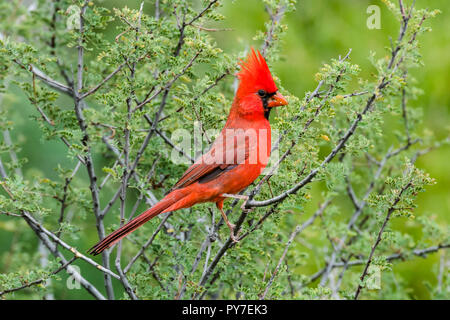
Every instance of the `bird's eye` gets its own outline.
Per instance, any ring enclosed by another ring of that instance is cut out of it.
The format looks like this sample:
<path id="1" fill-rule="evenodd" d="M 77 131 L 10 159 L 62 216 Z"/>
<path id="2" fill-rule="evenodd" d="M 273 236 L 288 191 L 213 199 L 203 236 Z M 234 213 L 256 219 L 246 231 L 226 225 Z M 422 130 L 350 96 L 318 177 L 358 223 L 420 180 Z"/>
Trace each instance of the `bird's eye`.
<path id="1" fill-rule="evenodd" d="M 260 97 L 264 97 L 266 95 L 266 91 L 262 89 L 260 89 L 259 91 L 258 89 L 258 94 Z"/>

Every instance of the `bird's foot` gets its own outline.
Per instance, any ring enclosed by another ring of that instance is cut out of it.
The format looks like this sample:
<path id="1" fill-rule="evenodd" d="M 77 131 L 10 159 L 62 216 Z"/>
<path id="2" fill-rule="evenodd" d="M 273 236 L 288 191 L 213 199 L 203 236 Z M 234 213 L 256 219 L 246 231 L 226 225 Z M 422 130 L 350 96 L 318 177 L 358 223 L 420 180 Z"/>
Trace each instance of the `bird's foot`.
<path id="1" fill-rule="evenodd" d="M 230 238 L 232 239 L 233 243 L 235 243 L 239 242 L 238 236 L 239 232 L 239 229 L 236 233 L 236 236 L 235 233 L 236 225 L 232 223 L 228 220 L 227 216 L 223 210 L 222 207 L 219 207 L 219 209 L 222 215 L 223 219 L 230 230 Z"/>
<path id="2" fill-rule="evenodd" d="M 240 208 L 241 210 L 247 213 L 249 213 L 253 211 L 253 208 L 246 208 L 247 203 L 249 200 L 249 196 L 245 195 L 233 194 L 227 194 L 225 193 L 221 195 L 224 197 L 225 197 L 237 199 L 244 200 Z"/>
<path id="3" fill-rule="evenodd" d="M 244 212 L 248 214 L 249 213 L 253 211 L 255 209 L 253 208 L 246 208 L 246 206 L 247 202 L 245 202 L 241 205 L 240 209 Z"/>
<path id="4" fill-rule="evenodd" d="M 236 234 L 235 236 L 236 225 L 229 222 L 227 225 L 230 230 L 230 237 L 234 244 L 239 242 L 239 229 Z"/>
<path id="5" fill-rule="evenodd" d="M 234 243 L 236 243 L 240 240 L 238 240 L 238 235 L 233 234 L 235 233 L 236 225 L 231 223 L 227 223 L 227 225 L 230 230 L 230 237 Z"/>

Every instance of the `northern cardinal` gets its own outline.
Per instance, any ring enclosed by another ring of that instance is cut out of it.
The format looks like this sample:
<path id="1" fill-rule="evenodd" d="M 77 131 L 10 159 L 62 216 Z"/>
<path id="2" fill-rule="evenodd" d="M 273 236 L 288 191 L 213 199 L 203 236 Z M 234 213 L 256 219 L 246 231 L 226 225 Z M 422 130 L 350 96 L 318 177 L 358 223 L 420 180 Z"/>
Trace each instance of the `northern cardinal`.
<path id="1" fill-rule="evenodd" d="M 240 81 L 226 124 L 208 152 L 203 155 L 188 169 L 165 197 L 155 205 L 109 235 L 94 246 L 89 251 L 92 255 L 97 255 L 157 215 L 163 213 L 190 207 L 198 203 L 215 202 L 231 232 L 232 241 L 237 241 L 234 234 L 234 225 L 229 222 L 223 210 L 223 203 L 226 198 L 249 199 L 237 194 L 251 184 L 261 173 L 266 166 L 271 152 L 271 128 L 269 122 L 269 115 L 272 107 L 287 105 L 287 101 L 278 91 L 266 62 L 260 51 L 254 52 L 253 47 L 246 61 L 240 61 L 241 68 L 237 75 Z"/>

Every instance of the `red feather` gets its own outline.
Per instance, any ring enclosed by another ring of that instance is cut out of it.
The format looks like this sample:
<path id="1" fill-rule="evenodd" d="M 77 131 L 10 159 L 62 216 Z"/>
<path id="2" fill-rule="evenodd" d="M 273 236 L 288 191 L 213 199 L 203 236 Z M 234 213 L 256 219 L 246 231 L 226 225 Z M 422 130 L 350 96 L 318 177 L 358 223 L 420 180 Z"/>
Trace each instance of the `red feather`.
<path id="1" fill-rule="evenodd" d="M 270 71 L 266 62 L 264 58 L 259 51 L 255 51 L 252 47 L 251 51 L 247 58 L 247 61 L 240 61 L 241 70 L 237 75 L 240 80 L 240 84 L 239 88 L 237 92 L 237 96 L 241 96 L 249 93 L 250 92 L 255 92 L 262 89 L 270 93 L 275 92 L 278 90 L 273 79 Z"/>

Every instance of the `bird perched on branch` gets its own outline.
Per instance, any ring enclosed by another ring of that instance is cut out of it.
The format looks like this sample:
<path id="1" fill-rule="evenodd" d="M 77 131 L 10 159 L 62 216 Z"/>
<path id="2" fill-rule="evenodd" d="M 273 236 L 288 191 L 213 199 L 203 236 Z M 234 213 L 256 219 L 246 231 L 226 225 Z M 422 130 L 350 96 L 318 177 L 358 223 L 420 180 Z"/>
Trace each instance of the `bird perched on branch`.
<path id="1" fill-rule="evenodd" d="M 109 235 L 94 246 L 89 251 L 92 255 L 97 255 L 117 242 L 157 215 L 163 213 L 190 207 L 198 203 L 215 202 L 231 232 L 232 241 L 237 241 L 234 230 L 235 226 L 230 222 L 223 210 L 224 200 L 228 198 L 238 198 L 247 201 L 248 197 L 237 194 L 253 182 L 261 173 L 267 165 L 271 150 L 271 130 L 269 119 L 271 108 L 279 106 L 288 105 L 286 99 L 279 93 L 266 62 L 260 52 L 252 49 L 246 60 L 240 62 L 241 68 L 237 75 L 240 81 L 227 121 L 219 136 L 213 144 L 208 152 L 203 155 L 188 169 L 165 197 L 155 205 Z"/>

